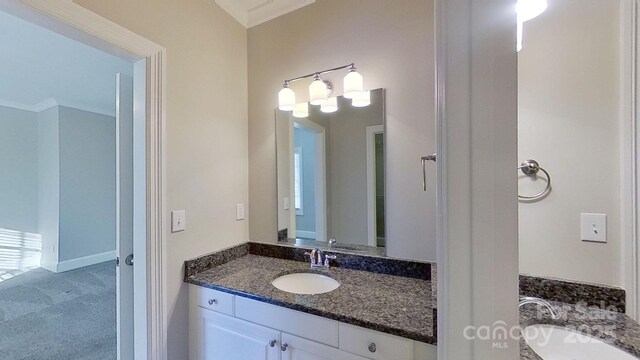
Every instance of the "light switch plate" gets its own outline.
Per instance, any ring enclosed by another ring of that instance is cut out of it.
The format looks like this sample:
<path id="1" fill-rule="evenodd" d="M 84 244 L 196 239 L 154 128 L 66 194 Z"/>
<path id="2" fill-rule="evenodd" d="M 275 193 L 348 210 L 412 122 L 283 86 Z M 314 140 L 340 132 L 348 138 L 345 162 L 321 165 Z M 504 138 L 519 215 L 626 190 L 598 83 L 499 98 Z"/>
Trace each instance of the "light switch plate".
<path id="1" fill-rule="evenodd" d="M 607 243 L 606 214 L 582 213 L 581 216 L 581 238 L 583 241 Z"/>
<path id="2" fill-rule="evenodd" d="M 290 199 L 289 197 L 285 197 L 283 200 L 284 204 L 283 206 L 283 210 L 289 210 L 290 206 Z"/>
<path id="3" fill-rule="evenodd" d="M 175 211 L 172 211 L 171 216 L 172 214 L 172 222 L 171 231 L 175 233 L 175 232 L 184 231 L 186 228 L 186 214 L 185 210 L 179 210 Z"/>
<path id="4" fill-rule="evenodd" d="M 244 220 L 245 218 L 245 205 L 242 203 L 240 203 L 236 205 L 236 220 Z"/>

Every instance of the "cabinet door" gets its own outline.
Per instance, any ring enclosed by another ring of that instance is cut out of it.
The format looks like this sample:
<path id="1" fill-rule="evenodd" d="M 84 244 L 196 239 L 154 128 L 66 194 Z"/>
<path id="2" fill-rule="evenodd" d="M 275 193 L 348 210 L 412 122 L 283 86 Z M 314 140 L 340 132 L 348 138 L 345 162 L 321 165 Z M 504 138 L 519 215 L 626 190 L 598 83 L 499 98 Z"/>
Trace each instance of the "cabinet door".
<path id="1" fill-rule="evenodd" d="M 286 349 L 282 353 L 282 360 L 366 360 L 366 358 L 351 354 L 329 346 L 315 342 L 292 335 L 286 333 L 282 333 L 282 345 L 286 344 Z"/>
<path id="2" fill-rule="evenodd" d="M 198 351 L 197 360 L 280 360 L 280 332 L 272 329 L 234 318 L 209 310 L 199 308 L 197 312 Z"/>

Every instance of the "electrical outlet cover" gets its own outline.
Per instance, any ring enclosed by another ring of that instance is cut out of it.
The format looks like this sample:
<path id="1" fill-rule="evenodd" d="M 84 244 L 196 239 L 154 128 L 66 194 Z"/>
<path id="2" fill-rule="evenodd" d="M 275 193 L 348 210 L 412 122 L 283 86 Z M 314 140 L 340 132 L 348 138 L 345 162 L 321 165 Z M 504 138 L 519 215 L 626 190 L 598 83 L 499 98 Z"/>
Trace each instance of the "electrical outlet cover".
<path id="1" fill-rule="evenodd" d="M 582 213 L 581 216 L 581 238 L 583 241 L 607 243 L 607 227 L 606 214 Z"/>
<path id="2" fill-rule="evenodd" d="M 171 231 L 174 232 L 184 231 L 186 228 L 186 214 L 185 210 L 178 210 L 176 211 L 172 211 L 171 216 L 172 214 L 172 222 Z"/>

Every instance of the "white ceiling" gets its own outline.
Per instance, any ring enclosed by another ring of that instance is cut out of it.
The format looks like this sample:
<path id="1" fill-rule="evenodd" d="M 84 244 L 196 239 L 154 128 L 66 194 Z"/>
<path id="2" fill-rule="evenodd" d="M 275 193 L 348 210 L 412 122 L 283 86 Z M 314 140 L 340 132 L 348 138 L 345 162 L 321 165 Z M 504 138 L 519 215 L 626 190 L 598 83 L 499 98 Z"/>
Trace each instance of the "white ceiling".
<path id="1" fill-rule="evenodd" d="M 248 28 L 255 26 L 303 7 L 315 2 L 315 0 L 216 0 L 214 1 L 244 26 Z"/>
<path id="2" fill-rule="evenodd" d="M 5 13 L 0 11 L 0 105 L 10 106 L 27 110 L 38 111 L 55 104 L 69 106 L 105 114 L 115 114 L 115 74 L 119 72 L 131 75 L 134 67 L 131 63 Z"/>

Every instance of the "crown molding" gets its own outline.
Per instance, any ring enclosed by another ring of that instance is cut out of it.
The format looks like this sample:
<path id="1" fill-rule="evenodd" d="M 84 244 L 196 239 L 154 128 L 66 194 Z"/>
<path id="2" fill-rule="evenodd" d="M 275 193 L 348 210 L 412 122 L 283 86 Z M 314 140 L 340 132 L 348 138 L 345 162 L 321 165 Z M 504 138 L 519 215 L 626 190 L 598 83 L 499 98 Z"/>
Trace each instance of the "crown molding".
<path id="1" fill-rule="evenodd" d="M 84 104 L 65 101 L 61 102 L 54 98 L 50 98 L 35 104 L 27 104 L 3 100 L 0 99 L 0 107 L 5 107 L 25 111 L 38 113 L 56 106 L 60 106 L 93 113 L 113 117 L 115 117 L 115 107 L 111 110 L 98 107 L 90 106 Z"/>
<path id="2" fill-rule="evenodd" d="M 311 4 L 316 0 L 215 0 L 216 3 L 246 28 L 250 28 L 268 21 Z"/>

